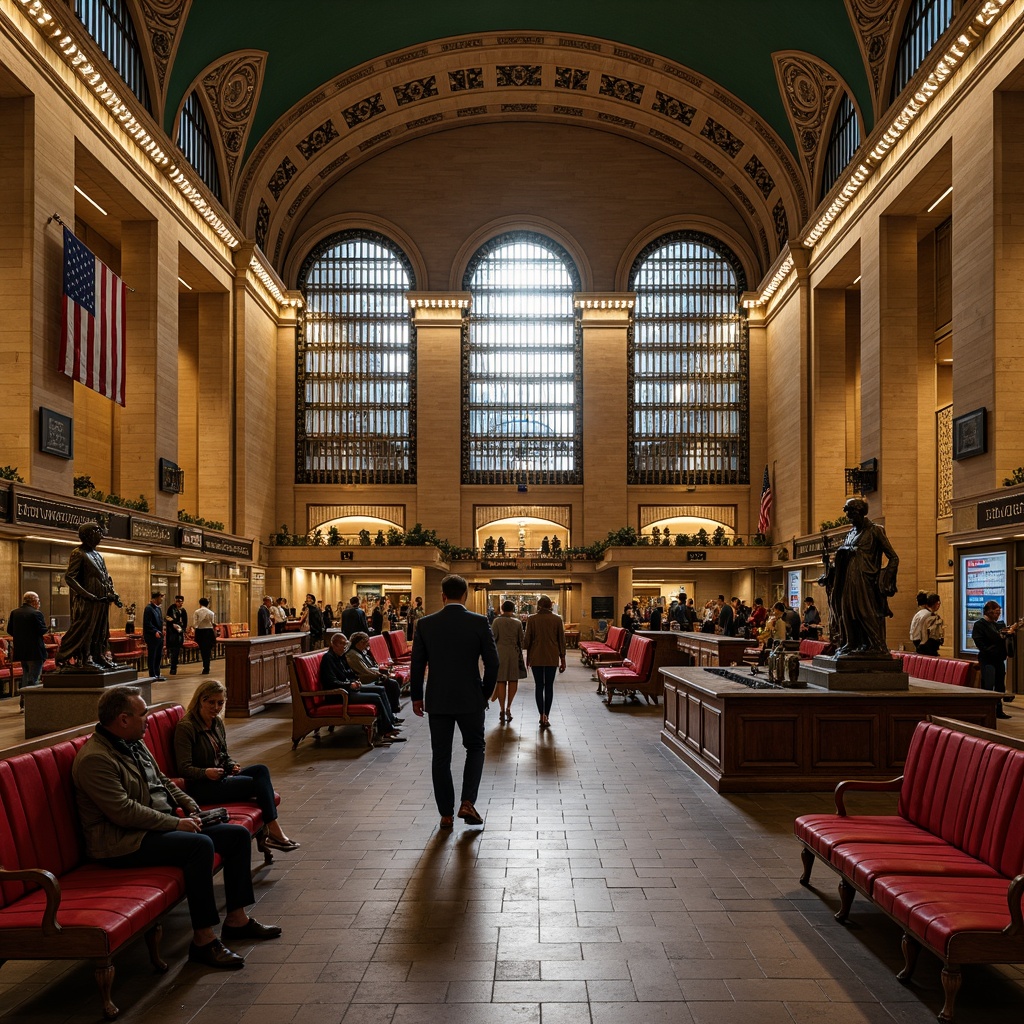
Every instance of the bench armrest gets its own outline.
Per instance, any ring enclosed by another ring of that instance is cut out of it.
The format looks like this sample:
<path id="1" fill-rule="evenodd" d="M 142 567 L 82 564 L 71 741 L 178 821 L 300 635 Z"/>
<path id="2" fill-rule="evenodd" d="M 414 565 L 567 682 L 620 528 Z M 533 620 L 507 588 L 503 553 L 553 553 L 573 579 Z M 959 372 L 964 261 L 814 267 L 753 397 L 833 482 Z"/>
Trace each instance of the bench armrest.
<path id="1" fill-rule="evenodd" d="M 39 868 L 16 870 L 8 870 L 0 868 L 0 883 L 11 881 L 22 881 L 38 885 L 46 894 L 46 906 L 42 914 L 41 927 L 43 935 L 49 937 L 59 934 L 62 930 L 55 917 L 61 900 L 61 889 L 57 878 L 49 871 Z"/>
<path id="2" fill-rule="evenodd" d="M 840 816 L 846 816 L 845 799 L 845 793 L 851 791 L 886 792 L 899 792 L 903 782 L 903 775 L 894 779 L 873 781 L 867 780 L 850 780 L 841 782 L 836 786 L 835 793 L 836 812 Z"/>
<path id="3" fill-rule="evenodd" d="M 1004 935 L 1019 935 L 1024 929 L 1024 913 L 1022 913 L 1022 898 L 1024 898 L 1024 875 L 1017 875 L 1010 883 L 1007 894 L 1010 923 L 1003 932 Z"/>
<path id="4" fill-rule="evenodd" d="M 339 694 L 343 697 L 342 706 L 346 708 L 349 701 L 349 696 L 346 690 L 340 688 L 335 690 L 298 691 L 299 698 L 321 698 L 328 694 L 332 695 Z"/>

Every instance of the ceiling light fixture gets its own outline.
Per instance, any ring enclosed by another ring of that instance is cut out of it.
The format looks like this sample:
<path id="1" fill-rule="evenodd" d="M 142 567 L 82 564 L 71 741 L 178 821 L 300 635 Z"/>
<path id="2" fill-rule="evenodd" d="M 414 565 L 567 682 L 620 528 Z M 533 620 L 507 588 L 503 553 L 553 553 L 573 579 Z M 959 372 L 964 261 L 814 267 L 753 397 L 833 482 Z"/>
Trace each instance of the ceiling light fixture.
<path id="1" fill-rule="evenodd" d="M 857 284 L 861 281 L 863 275 L 859 275 L 853 280 L 852 285 L 856 285 Z"/>
<path id="2" fill-rule="evenodd" d="M 177 279 L 180 284 L 184 286 L 187 290 L 191 291 L 194 289 L 183 279 L 179 275 Z"/>
<path id="3" fill-rule="evenodd" d="M 107 211 L 102 207 L 83 190 L 79 186 L 75 185 L 73 190 L 80 195 L 103 215 L 108 216 Z"/>
<path id="4" fill-rule="evenodd" d="M 934 210 L 952 193 L 953 189 L 952 184 L 928 207 L 926 212 L 930 213 Z"/>

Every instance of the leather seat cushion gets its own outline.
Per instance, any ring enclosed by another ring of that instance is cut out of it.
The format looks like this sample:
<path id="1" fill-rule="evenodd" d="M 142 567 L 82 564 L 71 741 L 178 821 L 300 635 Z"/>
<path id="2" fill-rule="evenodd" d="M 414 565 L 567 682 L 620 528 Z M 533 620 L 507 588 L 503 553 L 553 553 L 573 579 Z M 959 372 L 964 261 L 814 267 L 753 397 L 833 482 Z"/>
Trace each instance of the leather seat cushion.
<path id="1" fill-rule="evenodd" d="M 841 843 L 896 843 L 937 846 L 945 845 L 942 840 L 899 816 L 859 816 L 843 817 L 833 814 L 809 814 L 798 817 L 794 823 L 795 836 L 825 859 L 830 860 L 833 847 Z"/>
<path id="2" fill-rule="evenodd" d="M 936 877 L 940 876 L 1001 878 L 989 865 L 949 846 L 924 843 L 862 843 L 852 842 L 835 844 L 830 855 L 830 863 L 848 877 L 858 887 L 870 895 L 878 877 L 896 875 Z"/>

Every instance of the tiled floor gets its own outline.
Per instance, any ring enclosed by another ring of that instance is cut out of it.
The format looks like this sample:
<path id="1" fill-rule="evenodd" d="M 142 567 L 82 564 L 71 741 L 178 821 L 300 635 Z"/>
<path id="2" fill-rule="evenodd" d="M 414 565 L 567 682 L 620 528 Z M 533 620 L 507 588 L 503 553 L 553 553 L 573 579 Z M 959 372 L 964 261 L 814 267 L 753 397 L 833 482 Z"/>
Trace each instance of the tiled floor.
<path id="1" fill-rule="evenodd" d="M 659 708 L 605 708 L 587 672 L 574 659 L 557 684 L 551 731 L 538 733 L 531 687 L 524 686 L 509 727 L 489 716 L 487 765 L 479 804 L 487 826 L 439 833 L 429 783 L 429 745 L 425 723 L 406 713 L 407 743 L 368 751 L 355 732 L 315 747 L 309 739 L 293 754 L 287 704 L 246 721 L 229 721 L 229 739 L 236 757 L 267 762 L 282 796 L 282 823 L 303 845 L 257 874 L 257 917 L 284 926 L 284 939 L 248 949 L 246 970 L 224 974 L 190 966 L 183 960 L 190 934 L 184 907 L 167 920 L 163 951 L 172 966 L 167 976 L 153 977 L 142 942 L 118 956 L 114 995 L 127 1022 L 379 1024 L 633 1024 L 858 1024 L 931 1022 L 942 1003 L 938 961 L 923 953 L 911 988 L 894 980 L 902 961 L 898 928 L 859 899 L 845 929 L 831 918 L 838 905 L 834 875 L 816 864 L 811 891 L 799 887 L 800 855 L 790 827 L 796 813 L 832 807 L 827 794 L 716 795 L 658 744 Z M 0 970 L 0 1021 L 42 1024 L 99 1019 L 99 1005 L 88 964 L 7 962 Z M 1024 973 L 1016 968 L 968 968 L 957 1006 L 959 1024 L 1020 1020 L 1024 1009 Z M 196 681 L 192 666 L 175 682 L 159 684 L 153 699 L 186 699 Z M 20 739 L 16 710 L 8 700 L 0 708 L 0 744 Z M 875 797 L 864 809 L 887 806 Z"/>

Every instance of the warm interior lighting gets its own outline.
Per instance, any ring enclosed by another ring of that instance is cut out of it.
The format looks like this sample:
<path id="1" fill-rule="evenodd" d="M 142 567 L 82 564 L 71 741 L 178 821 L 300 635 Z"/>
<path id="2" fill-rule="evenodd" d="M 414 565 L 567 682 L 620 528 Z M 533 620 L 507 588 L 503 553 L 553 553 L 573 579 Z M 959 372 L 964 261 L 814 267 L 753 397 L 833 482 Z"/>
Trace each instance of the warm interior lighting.
<path id="1" fill-rule="evenodd" d="M 80 195 L 104 216 L 108 215 L 107 211 L 102 207 L 83 190 L 79 186 L 75 185 L 73 190 Z"/>
<path id="2" fill-rule="evenodd" d="M 857 285 L 861 280 L 863 275 L 859 275 L 853 280 L 852 285 Z"/>
<path id="3" fill-rule="evenodd" d="M 184 279 L 178 276 L 178 280 L 180 284 L 184 286 L 187 290 L 192 291 L 193 289 Z"/>
<path id="4" fill-rule="evenodd" d="M 938 207 L 953 191 L 953 187 L 949 186 L 927 209 L 926 213 L 930 213 Z"/>

